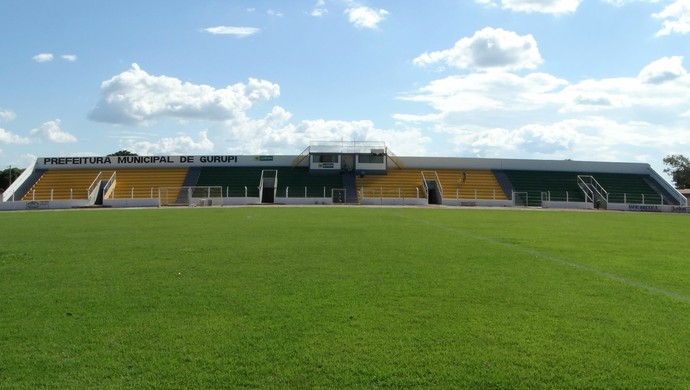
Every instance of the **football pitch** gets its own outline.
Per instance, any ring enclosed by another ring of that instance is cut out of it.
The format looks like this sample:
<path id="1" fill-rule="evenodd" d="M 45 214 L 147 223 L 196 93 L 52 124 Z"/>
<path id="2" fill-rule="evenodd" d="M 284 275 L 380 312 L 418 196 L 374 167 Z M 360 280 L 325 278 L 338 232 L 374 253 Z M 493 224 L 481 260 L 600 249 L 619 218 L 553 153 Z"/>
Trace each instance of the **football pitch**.
<path id="1" fill-rule="evenodd" d="M 0 388 L 272 388 L 690 388 L 690 220 L 688 215 L 440 208 L 294 207 L 226 207 L 222 208 L 0 212 Z"/>

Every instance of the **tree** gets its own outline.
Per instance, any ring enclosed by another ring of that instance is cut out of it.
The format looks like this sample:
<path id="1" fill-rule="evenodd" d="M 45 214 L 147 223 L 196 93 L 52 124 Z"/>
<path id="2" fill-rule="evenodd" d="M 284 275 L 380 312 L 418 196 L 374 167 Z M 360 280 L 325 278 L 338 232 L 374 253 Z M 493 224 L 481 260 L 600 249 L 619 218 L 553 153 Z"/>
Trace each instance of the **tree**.
<path id="1" fill-rule="evenodd" d="M 690 188 L 690 159 L 680 154 L 666 156 L 663 160 L 663 163 L 669 167 L 664 169 L 664 173 L 670 173 L 673 181 L 676 188 Z"/>
<path id="2" fill-rule="evenodd" d="M 121 150 L 111 154 L 108 154 L 108 156 L 137 156 L 137 154 L 129 151 L 127 150 Z"/>
<path id="3" fill-rule="evenodd" d="M 9 187 L 9 185 L 15 181 L 24 170 L 17 168 L 8 168 L 0 172 L 0 192 L 2 192 Z"/>

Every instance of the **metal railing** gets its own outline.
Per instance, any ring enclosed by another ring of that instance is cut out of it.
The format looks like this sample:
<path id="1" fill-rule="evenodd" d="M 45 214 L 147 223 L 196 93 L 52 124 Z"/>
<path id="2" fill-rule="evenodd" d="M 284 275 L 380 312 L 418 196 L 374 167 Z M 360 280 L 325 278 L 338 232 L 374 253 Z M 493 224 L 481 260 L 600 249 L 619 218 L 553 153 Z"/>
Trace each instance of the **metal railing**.
<path id="1" fill-rule="evenodd" d="M 115 172 L 113 171 L 100 171 L 97 175 L 90 186 L 88 187 L 87 192 L 87 198 L 90 205 L 95 204 L 98 197 L 101 182 L 105 180 L 104 176 L 111 172 L 111 176 L 108 179 L 108 186 L 114 180 Z M 51 196 L 52 199 L 52 193 Z"/>
<path id="2" fill-rule="evenodd" d="M 602 201 L 608 204 L 608 193 L 596 180 L 593 176 L 587 175 L 577 175 L 577 183 L 580 188 L 584 192 L 586 202 L 596 203 L 598 201 Z"/>
<path id="3" fill-rule="evenodd" d="M 116 182 L 116 172 L 112 172 L 112 174 L 103 188 L 103 200 L 107 199 L 112 196 L 115 190 Z"/>
<path id="4" fill-rule="evenodd" d="M 310 149 L 311 148 L 307 147 L 292 161 L 292 167 L 294 168 L 298 166 L 301 162 L 308 158 L 310 153 L 309 154 Z"/>
<path id="5" fill-rule="evenodd" d="M 277 192 L 278 182 L 278 170 L 262 170 L 260 179 L 259 188 L 259 198 L 261 203 L 263 200 L 263 193 L 264 187 L 266 183 L 270 183 L 273 187 L 273 198 L 275 198 Z"/>
<path id="6" fill-rule="evenodd" d="M 436 185 L 440 198 L 443 198 L 443 189 L 441 183 L 439 179 L 436 171 L 421 171 L 422 181 L 423 186 L 427 199 L 429 196 L 429 181 L 435 181 Z M 429 176 L 429 178 L 426 177 Z"/>
<path id="7" fill-rule="evenodd" d="M 404 168 L 403 167 L 403 165 L 401 161 L 398 156 L 393 153 L 387 146 L 386 148 L 386 154 L 388 158 L 392 162 L 400 169 Z"/>
<path id="8" fill-rule="evenodd" d="M 395 188 L 373 187 L 361 187 L 359 191 L 361 198 L 380 198 L 403 199 L 416 199 L 420 198 L 420 190 L 418 186 L 413 190 L 410 188 Z"/>

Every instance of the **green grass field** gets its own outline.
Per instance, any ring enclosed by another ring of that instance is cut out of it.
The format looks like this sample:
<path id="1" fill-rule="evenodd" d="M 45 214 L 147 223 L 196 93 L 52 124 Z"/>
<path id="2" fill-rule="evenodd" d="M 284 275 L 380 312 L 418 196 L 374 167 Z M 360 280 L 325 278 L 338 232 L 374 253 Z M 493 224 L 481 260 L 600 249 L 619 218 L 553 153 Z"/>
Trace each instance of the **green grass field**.
<path id="1" fill-rule="evenodd" d="M 0 212 L 0 389 L 49 388 L 374 388 L 378 387 L 471 388 L 690 388 L 690 249 L 688 216 L 632 213 L 454 209 L 297 207 L 271 207 L 25 212 Z"/>

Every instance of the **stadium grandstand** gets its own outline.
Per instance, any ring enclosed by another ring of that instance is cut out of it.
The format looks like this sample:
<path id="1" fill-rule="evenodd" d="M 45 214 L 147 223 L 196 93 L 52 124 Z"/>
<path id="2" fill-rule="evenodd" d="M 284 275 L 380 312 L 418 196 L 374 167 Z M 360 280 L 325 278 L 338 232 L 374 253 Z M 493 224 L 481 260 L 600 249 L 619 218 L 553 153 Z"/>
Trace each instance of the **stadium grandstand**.
<path id="1" fill-rule="evenodd" d="M 668 183 L 647 164 L 639 163 L 440 157 L 398 157 L 382 142 L 336 142 L 314 142 L 299 155 L 262 155 L 54 157 L 39 157 L 2 195 L 1 210 L 78 208 L 87 207 L 118 207 L 207 206 L 273 204 L 439 205 L 454 206 L 527 207 L 674 212 L 687 212 L 687 198 Z"/>

